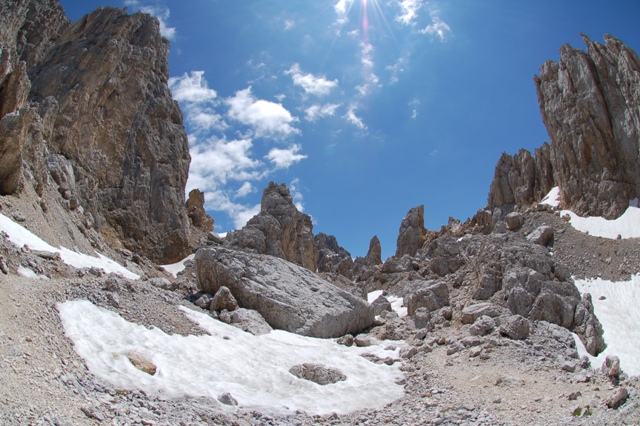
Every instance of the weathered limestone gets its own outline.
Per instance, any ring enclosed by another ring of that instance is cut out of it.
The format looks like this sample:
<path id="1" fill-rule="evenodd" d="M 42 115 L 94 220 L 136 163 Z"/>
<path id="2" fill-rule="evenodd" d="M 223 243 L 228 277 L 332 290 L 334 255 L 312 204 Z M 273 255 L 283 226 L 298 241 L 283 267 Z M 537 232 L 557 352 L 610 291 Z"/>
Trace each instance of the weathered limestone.
<path id="1" fill-rule="evenodd" d="M 215 294 L 221 286 L 227 286 L 236 299 L 240 307 L 257 310 L 272 327 L 314 337 L 328 338 L 358 333 L 372 324 L 374 319 L 374 310 L 369 304 L 326 281 L 307 269 L 273 256 L 250 253 L 222 248 L 216 249 L 200 249 L 196 254 L 195 261 L 199 287 L 203 292 Z"/>

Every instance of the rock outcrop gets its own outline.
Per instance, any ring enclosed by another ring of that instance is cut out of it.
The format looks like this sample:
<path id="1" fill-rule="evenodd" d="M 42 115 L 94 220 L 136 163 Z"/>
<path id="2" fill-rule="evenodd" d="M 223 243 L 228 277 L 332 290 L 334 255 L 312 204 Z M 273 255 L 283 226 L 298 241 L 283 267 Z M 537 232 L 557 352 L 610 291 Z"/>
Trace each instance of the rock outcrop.
<path id="1" fill-rule="evenodd" d="M 271 181 L 268 187 L 264 190 L 261 202 L 261 210 L 259 214 L 250 219 L 243 229 L 228 233 L 223 246 L 230 248 L 237 249 L 275 256 L 306 268 L 315 272 L 317 268 L 318 253 L 314 239 L 311 217 L 298 211 L 285 184 L 278 185 Z"/>
<path id="2" fill-rule="evenodd" d="M 324 272 L 337 273 L 350 279 L 352 278 L 353 261 L 350 253 L 345 249 L 339 245 L 334 235 L 327 235 L 323 233 L 319 233 L 314 239 L 318 253 L 317 268 L 318 272 Z"/>
<path id="3" fill-rule="evenodd" d="M 186 205 L 187 214 L 193 226 L 198 229 L 206 233 L 208 233 L 214 230 L 214 219 L 205 212 L 204 204 L 205 202 L 205 197 L 203 192 L 197 189 L 190 190 Z"/>
<path id="4" fill-rule="evenodd" d="M 68 210 L 81 207 L 95 229 L 114 247 L 129 249 L 163 264 L 177 261 L 188 254 L 189 221 L 184 208 L 184 192 L 190 161 L 187 140 L 181 113 L 168 88 L 168 41 L 161 37 L 157 19 L 142 13 L 128 15 L 119 9 L 101 8 L 72 24 L 56 0 L 0 1 L 0 195 L 13 194 L 20 190 L 25 175 L 40 197 L 49 183 L 56 184 Z"/>
<path id="5" fill-rule="evenodd" d="M 51 152 L 62 155 L 73 163 L 80 205 L 95 218 L 97 229 L 109 237 L 111 243 L 121 242 L 128 248 L 144 254 L 155 261 L 169 262 L 178 260 L 187 254 L 189 223 L 184 207 L 184 190 L 188 173 L 190 158 L 181 112 L 168 89 L 168 41 L 160 36 L 158 20 L 140 12 L 129 16 L 119 9 L 103 8 L 85 16 L 61 34 L 54 45 L 28 73 L 32 84 L 30 98 L 35 103 L 52 102 L 52 111 L 47 118 L 45 139 Z"/>
<path id="6" fill-rule="evenodd" d="M 399 258 L 406 254 L 411 256 L 415 256 L 417 251 L 422 248 L 427 239 L 426 235 L 427 231 L 424 227 L 424 205 L 423 205 L 410 209 L 410 210 L 402 221 L 400 227 L 397 242 L 396 257 Z"/>
<path id="7" fill-rule="evenodd" d="M 327 338 L 357 333 L 370 326 L 374 319 L 373 309 L 368 303 L 324 280 L 309 270 L 277 257 L 221 248 L 217 249 L 201 249 L 196 253 L 195 262 L 198 279 L 198 285 L 203 292 L 213 294 L 224 286 L 229 288 L 241 307 L 258 311 L 272 327 L 308 336 Z"/>
<path id="8" fill-rule="evenodd" d="M 559 62 L 548 61 L 543 64 L 535 81 L 542 117 L 551 139 L 550 146 L 545 145 L 532 156 L 524 150 L 512 157 L 504 154 L 498 163 L 488 199 L 489 208 L 512 204 L 525 206 L 540 200 L 551 187 L 560 186 L 563 206 L 583 215 L 603 216 L 610 219 L 616 218 L 625 211 L 631 200 L 640 196 L 640 60 L 635 52 L 613 36 L 605 35 L 606 45 L 592 41 L 583 35 L 587 48 L 587 52 L 566 45 L 561 48 Z"/>

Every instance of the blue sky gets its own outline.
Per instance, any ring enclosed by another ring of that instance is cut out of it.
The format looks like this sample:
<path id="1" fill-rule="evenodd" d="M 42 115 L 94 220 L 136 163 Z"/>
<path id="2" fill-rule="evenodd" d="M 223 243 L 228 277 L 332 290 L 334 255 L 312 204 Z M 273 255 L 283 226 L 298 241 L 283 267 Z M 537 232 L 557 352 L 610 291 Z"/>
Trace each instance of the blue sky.
<path id="1" fill-rule="evenodd" d="M 163 34 L 171 41 L 170 86 L 184 113 L 193 161 L 187 190 L 197 187 L 206 192 L 206 207 L 219 234 L 240 227 L 258 211 L 262 191 L 270 181 L 288 184 L 298 207 L 314 219 L 314 232 L 332 234 L 353 256 L 365 256 L 371 236 L 379 235 L 385 259 L 395 252 L 399 223 L 410 208 L 424 203 L 426 228 L 438 229 L 452 216 L 464 221 L 485 205 L 495 165 L 502 152 L 513 154 L 523 147 L 532 150 L 549 139 L 540 117 L 533 78 L 544 61 L 559 59 L 558 48 L 565 43 L 584 49 L 580 31 L 600 43 L 605 32 L 614 35 L 636 50 L 640 49 L 640 1 L 549 0 L 531 1 L 495 0 L 428 1 L 424 0 L 182 0 L 59 0 L 73 21 L 100 6 L 128 7 L 129 12 L 141 10 L 159 17 Z"/>

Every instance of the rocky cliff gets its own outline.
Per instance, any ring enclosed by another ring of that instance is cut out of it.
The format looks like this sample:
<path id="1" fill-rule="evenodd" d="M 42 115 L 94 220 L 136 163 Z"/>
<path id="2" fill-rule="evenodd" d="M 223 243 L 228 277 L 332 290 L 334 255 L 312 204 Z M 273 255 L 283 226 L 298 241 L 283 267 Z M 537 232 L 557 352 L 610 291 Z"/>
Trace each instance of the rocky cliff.
<path id="1" fill-rule="evenodd" d="M 605 46 L 582 35 L 587 47 L 587 52 L 564 45 L 560 50 L 559 62 L 548 61 L 543 64 L 535 81 L 542 117 L 551 139 L 550 146 L 545 145 L 536 151 L 534 157 L 524 149 L 514 156 L 503 155 L 498 163 L 488 199 L 490 208 L 513 204 L 523 206 L 539 201 L 552 186 L 560 186 L 563 206 L 583 215 L 593 215 L 615 218 L 625 211 L 630 201 L 640 195 L 640 63 L 636 53 L 615 37 L 605 34 Z"/>
<path id="2" fill-rule="evenodd" d="M 57 184 L 70 209 L 81 208 L 104 238 L 115 247 L 123 246 L 159 262 L 177 261 L 188 254 L 189 220 L 186 213 L 184 192 L 190 160 L 181 111 L 168 90 L 168 41 L 161 37 L 157 20 L 145 14 L 138 13 L 131 15 L 115 8 L 100 8 L 72 25 L 56 1 L 1 1 L 0 10 L 2 17 L 0 69 L 0 153 L 0 192 L 13 195 L 28 181 L 40 195 L 46 185 Z M 49 172 L 47 164 L 62 164 L 67 171 L 64 184 Z M 25 172 L 30 179 L 21 181 Z"/>

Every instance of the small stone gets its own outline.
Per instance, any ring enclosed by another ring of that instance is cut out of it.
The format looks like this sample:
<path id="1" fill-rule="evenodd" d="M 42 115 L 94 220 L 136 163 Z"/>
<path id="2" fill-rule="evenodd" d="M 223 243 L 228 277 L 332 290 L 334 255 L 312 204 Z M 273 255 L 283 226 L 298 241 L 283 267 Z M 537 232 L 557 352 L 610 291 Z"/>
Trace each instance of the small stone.
<path id="1" fill-rule="evenodd" d="M 227 392 L 222 394 L 217 398 L 220 403 L 231 406 L 237 406 L 238 402 L 231 394 Z"/>
<path id="2" fill-rule="evenodd" d="M 221 286 L 216 293 L 211 301 L 210 306 L 210 310 L 217 311 L 221 311 L 226 309 L 228 311 L 235 311 L 238 307 L 238 303 L 228 287 Z"/>
<path id="3" fill-rule="evenodd" d="M 571 392 L 567 397 L 568 400 L 572 401 L 576 400 L 581 396 L 582 396 L 581 392 L 577 391 L 575 392 Z"/>
<path id="4" fill-rule="evenodd" d="M 347 378 L 340 370 L 333 368 L 326 367 L 321 365 L 309 363 L 305 363 L 303 364 L 293 366 L 289 371 L 290 373 L 299 378 L 311 381 L 320 385 L 325 385 L 337 383 L 337 382 L 346 380 Z"/>
<path id="5" fill-rule="evenodd" d="M 351 334 L 347 334 L 347 335 L 341 337 L 336 340 L 336 343 L 349 347 L 351 347 L 354 343 L 354 338 Z"/>
<path id="6" fill-rule="evenodd" d="M 144 372 L 152 376 L 156 373 L 157 367 L 153 363 L 149 361 L 139 353 L 134 351 L 132 351 L 127 354 L 127 357 L 133 366 L 139 370 Z"/>
<path id="7" fill-rule="evenodd" d="M 629 394 L 626 388 L 620 387 L 613 391 L 609 396 L 606 401 L 606 405 L 610 408 L 615 409 L 621 406 L 626 400 Z"/>
<path id="8" fill-rule="evenodd" d="M 370 340 L 366 338 L 358 336 L 359 337 L 355 337 L 354 342 L 357 347 L 367 347 L 372 345 L 370 344 L 372 344 Z"/>

